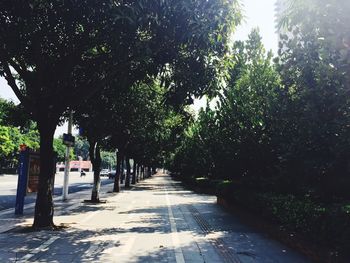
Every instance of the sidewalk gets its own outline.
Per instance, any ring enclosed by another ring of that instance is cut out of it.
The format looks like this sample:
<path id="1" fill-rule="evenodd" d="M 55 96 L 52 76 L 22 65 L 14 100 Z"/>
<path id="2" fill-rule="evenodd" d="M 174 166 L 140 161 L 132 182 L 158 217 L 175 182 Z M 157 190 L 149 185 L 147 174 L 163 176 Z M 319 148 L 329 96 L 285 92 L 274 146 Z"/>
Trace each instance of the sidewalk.
<path id="1" fill-rule="evenodd" d="M 14 207 L 0 211 L 0 234 L 21 225 L 25 223 L 33 222 L 32 221 L 34 217 L 34 213 L 35 201 L 34 203 L 24 204 L 24 212 L 22 216 L 16 216 L 14 213 L 15 210 Z M 62 196 L 55 196 L 53 197 L 55 212 L 55 216 L 60 214 L 63 210 L 68 211 L 73 208 L 79 206 L 81 201 L 87 199 L 91 198 L 91 189 L 87 189 L 89 190 L 84 190 L 72 193 L 69 194 L 67 201 L 62 202 Z M 101 198 L 105 197 L 107 192 L 112 190 L 114 184 L 110 183 L 101 186 Z"/>
<path id="2" fill-rule="evenodd" d="M 25 209 L 27 217 L 11 221 L 20 226 L 0 234 L 0 262 L 133 262 L 236 262 L 255 262 L 262 263 L 266 262 L 303 263 L 308 261 L 300 255 L 250 229 L 216 205 L 216 198 L 212 196 L 195 194 L 182 188 L 177 182 L 173 182 L 168 175 L 158 175 L 146 180 L 130 190 L 125 190 L 117 194 L 106 192 L 112 189 L 110 184 L 101 188 L 101 197 L 108 203 L 95 205 L 80 202 L 90 197 L 90 191 L 79 192 L 76 196 L 71 195 L 69 203 L 55 202 L 56 210 L 54 220 L 56 225 L 62 224 L 67 227 L 57 231 L 30 232 L 23 226 L 29 226 L 32 222 L 32 208 Z"/>

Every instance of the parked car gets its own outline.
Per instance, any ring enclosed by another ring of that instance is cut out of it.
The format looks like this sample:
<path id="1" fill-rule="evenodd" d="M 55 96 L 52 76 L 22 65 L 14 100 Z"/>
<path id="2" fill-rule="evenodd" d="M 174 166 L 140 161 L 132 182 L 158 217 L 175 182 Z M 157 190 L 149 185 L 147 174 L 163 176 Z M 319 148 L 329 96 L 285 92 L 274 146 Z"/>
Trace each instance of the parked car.
<path id="1" fill-rule="evenodd" d="M 108 175 L 109 179 L 111 179 L 115 178 L 116 174 L 116 170 L 113 170 L 109 171 Z"/>
<path id="2" fill-rule="evenodd" d="M 107 176 L 105 177 L 109 176 L 110 171 L 107 169 L 102 169 L 100 173 L 100 176 Z"/>

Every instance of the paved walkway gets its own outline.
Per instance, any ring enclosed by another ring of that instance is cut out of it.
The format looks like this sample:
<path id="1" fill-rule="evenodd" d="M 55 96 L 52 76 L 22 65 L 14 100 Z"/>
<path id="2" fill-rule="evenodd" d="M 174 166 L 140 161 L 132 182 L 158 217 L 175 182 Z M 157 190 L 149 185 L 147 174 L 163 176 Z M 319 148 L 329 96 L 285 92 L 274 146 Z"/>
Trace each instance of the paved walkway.
<path id="1" fill-rule="evenodd" d="M 280 244 L 267 238 L 239 222 L 235 217 L 227 213 L 216 205 L 216 198 L 212 196 L 195 194 L 185 190 L 176 182 L 166 175 L 160 174 L 140 183 L 131 190 L 123 190 L 120 194 L 107 193 L 111 185 L 102 187 L 103 197 L 108 203 L 97 205 L 81 203 L 83 199 L 89 198 L 90 192 L 86 191 L 71 197 L 70 202 L 55 204 L 58 209 L 55 216 L 56 225 L 63 224 L 68 227 L 58 231 L 50 231 L 28 232 L 22 225 L 30 225 L 32 219 L 11 219 L 9 215 L 0 215 L 0 221 L 16 222 L 21 226 L 0 234 L 0 262 L 174 262 L 178 263 L 187 262 L 240 262 L 244 263 L 252 262 L 263 263 L 267 262 L 296 263 L 308 262 L 305 258 Z M 32 218 L 32 208 L 28 208 L 25 213 Z"/>

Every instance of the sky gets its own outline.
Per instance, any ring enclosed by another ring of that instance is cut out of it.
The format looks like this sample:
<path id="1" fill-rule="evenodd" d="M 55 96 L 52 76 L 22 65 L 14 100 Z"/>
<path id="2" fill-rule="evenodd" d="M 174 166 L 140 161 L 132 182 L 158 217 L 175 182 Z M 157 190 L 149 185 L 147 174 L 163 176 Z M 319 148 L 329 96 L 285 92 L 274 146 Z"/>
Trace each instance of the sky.
<path id="1" fill-rule="evenodd" d="M 237 29 L 234 35 L 234 40 L 245 40 L 252 29 L 258 27 L 260 31 L 266 50 L 272 50 L 276 55 L 278 47 L 278 37 L 276 33 L 275 14 L 275 4 L 276 0 L 241 0 L 240 2 L 243 4 L 245 20 Z"/>
<path id="2" fill-rule="evenodd" d="M 240 0 L 243 6 L 244 12 L 244 20 L 240 26 L 238 26 L 236 31 L 233 37 L 234 40 L 245 40 L 252 29 L 258 27 L 264 43 L 266 50 L 272 50 L 275 54 L 277 53 L 278 41 L 276 32 L 275 21 L 275 12 L 274 14 L 276 0 Z M 18 104 L 18 100 L 10 87 L 8 86 L 6 81 L 2 78 L 0 78 L 0 97 L 13 101 Z M 56 138 L 59 134 L 61 134 L 67 130 L 67 124 L 62 127 L 58 127 L 55 134 Z M 202 100 L 196 100 L 195 103 L 194 108 L 197 109 L 204 106 L 205 102 Z"/>

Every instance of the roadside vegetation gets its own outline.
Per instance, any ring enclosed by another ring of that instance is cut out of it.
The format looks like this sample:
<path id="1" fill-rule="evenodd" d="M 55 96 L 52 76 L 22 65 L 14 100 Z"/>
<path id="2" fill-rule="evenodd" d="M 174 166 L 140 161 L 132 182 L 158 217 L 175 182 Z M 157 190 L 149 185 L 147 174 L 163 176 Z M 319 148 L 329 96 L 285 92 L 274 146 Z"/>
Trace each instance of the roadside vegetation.
<path id="1" fill-rule="evenodd" d="M 302 6 L 296 5 L 289 15 L 283 22 L 288 34 L 282 34 L 278 56 L 274 58 L 271 53 L 266 52 L 262 44 L 258 31 L 254 30 L 246 42 L 234 42 L 231 54 L 225 58 L 225 86 L 215 100 L 216 105 L 201 110 L 197 120 L 188 126 L 183 136 L 181 145 L 173 152 L 168 164 L 171 171 L 194 187 L 213 192 L 228 202 L 263 216 L 280 225 L 292 233 L 297 232 L 321 246 L 330 249 L 332 263 L 340 255 L 349 256 L 350 218 L 349 210 L 350 198 L 349 192 L 350 186 L 349 171 L 350 151 L 350 102 L 349 97 L 350 81 L 350 30 L 345 27 L 350 21 L 346 14 L 350 11 L 350 5 L 341 1 L 322 1 L 324 5 L 311 1 L 302 1 Z"/>

